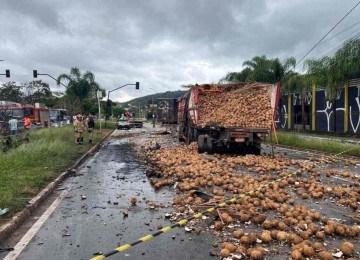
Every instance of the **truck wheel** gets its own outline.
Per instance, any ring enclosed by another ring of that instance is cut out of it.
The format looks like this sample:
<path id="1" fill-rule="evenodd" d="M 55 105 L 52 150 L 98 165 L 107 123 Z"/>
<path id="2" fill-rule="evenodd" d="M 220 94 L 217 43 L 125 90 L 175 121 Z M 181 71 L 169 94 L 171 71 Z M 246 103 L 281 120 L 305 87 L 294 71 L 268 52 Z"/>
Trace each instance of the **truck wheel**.
<path id="1" fill-rule="evenodd" d="M 187 145 L 191 144 L 191 143 L 193 140 L 193 134 L 191 129 L 188 129 L 187 133 L 186 144 L 189 144 Z"/>
<path id="2" fill-rule="evenodd" d="M 260 155 L 261 151 L 261 148 L 257 146 L 253 145 L 254 146 L 250 146 L 249 149 L 249 153 L 255 155 Z"/>
<path id="3" fill-rule="evenodd" d="M 206 150 L 205 136 L 203 135 L 199 135 L 198 140 L 198 153 L 204 153 Z"/>
<path id="4" fill-rule="evenodd" d="M 213 139 L 210 137 L 208 137 L 206 141 L 206 146 L 208 154 L 213 154 L 214 152 L 214 148 Z"/>

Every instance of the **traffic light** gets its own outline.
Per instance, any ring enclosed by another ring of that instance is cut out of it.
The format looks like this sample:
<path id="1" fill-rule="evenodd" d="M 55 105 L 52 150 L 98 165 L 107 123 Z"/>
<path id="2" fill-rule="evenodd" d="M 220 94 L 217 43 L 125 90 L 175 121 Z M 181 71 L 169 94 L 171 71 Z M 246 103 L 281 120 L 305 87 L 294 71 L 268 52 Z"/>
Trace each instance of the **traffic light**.
<path id="1" fill-rule="evenodd" d="M 5 74 L 7 78 L 10 78 L 10 70 L 6 69 L 8 70 L 5 70 Z"/>
<path id="2" fill-rule="evenodd" d="M 139 89 L 139 82 L 136 82 L 136 89 Z"/>
<path id="3" fill-rule="evenodd" d="M 37 78 L 38 75 L 37 70 L 33 70 L 33 78 Z"/>
<path id="4" fill-rule="evenodd" d="M 107 110 L 110 110 L 112 105 L 111 103 L 113 103 L 109 100 L 107 100 L 107 105 L 106 103 Z"/>

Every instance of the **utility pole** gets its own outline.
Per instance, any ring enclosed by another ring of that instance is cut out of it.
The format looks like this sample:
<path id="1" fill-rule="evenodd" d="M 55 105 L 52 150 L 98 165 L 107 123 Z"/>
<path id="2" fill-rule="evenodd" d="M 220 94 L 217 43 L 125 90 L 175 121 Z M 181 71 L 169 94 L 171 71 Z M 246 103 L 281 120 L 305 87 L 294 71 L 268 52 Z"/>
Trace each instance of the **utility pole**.
<path id="1" fill-rule="evenodd" d="M 101 132 L 101 110 L 100 99 L 102 99 L 102 91 L 98 90 L 100 91 L 97 91 L 98 105 L 99 120 L 100 128 L 100 134 Z"/>

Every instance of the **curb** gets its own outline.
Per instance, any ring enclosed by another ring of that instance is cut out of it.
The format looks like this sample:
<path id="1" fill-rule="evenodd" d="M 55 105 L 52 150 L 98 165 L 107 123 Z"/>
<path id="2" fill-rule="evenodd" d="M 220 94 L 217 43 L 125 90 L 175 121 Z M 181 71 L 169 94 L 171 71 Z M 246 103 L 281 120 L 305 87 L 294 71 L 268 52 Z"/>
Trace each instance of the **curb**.
<path id="1" fill-rule="evenodd" d="M 306 152 L 310 152 L 316 154 L 323 154 L 327 156 L 331 156 L 337 153 L 331 153 L 323 151 L 310 149 L 305 148 L 301 148 L 293 146 L 284 145 L 280 144 L 274 144 L 274 147 L 290 149 L 296 151 Z M 344 154 L 343 153 L 340 157 L 347 159 L 351 159 L 358 160 L 360 159 L 360 157 Z M 264 142 L 261 144 L 265 144 L 271 147 L 271 144 L 268 142 Z"/>
<path id="2" fill-rule="evenodd" d="M 69 176 L 69 171 L 64 171 L 53 181 L 46 186 L 40 193 L 29 201 L 24 210 L 15 214 L 8 223 L 4 224 L 0 229 L 0 241 L 3 241 L 9 237 L 40 205 L 54 190 L 65 178 Z M 95 151 L 100 148 L 104 141 L 112 134 L 114 129 L 107 134 L 93 147 L 87 152 L 78 159 L 70 168 L 76 168 Z"/>

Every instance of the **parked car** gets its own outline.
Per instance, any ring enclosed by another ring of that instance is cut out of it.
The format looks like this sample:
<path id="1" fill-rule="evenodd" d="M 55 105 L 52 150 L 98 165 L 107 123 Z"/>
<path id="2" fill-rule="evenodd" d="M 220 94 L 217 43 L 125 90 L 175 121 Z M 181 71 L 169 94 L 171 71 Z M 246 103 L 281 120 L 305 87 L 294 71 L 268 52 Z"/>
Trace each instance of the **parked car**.
<path id="1" fill-rule="evenodd" d="M 125 120 L 119 120 L 117 124 L 117 129 L 119 130 L 124 129 L 129 130 L 131 127 L 129 122 Z"/>

